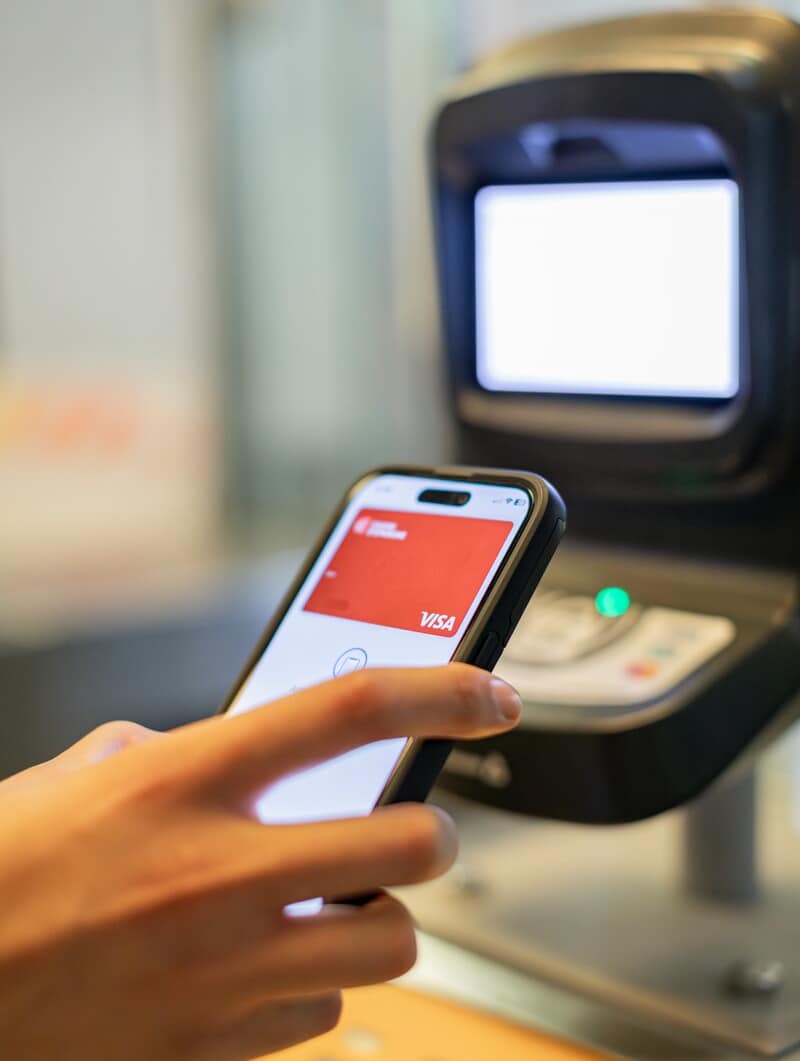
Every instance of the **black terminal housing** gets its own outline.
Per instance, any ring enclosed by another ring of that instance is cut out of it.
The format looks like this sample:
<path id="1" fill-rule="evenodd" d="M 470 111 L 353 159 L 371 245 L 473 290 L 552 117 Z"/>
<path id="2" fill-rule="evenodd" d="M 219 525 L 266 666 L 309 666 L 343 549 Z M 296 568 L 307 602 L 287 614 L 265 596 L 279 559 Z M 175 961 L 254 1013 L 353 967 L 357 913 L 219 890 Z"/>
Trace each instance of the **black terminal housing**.
<path id="1" fill-rule="evenodd" d="M 572 537 L 674 550 L 678 543 L 688 553 L 782 567 L 800 561 L 800 388 L 798 356 L 800 345 L 800 126 L 800 27 L 786 18 L 768 13 L 729 10 L 650 15 L 608 21 L 541 35 L 496 54 L 471 71 L 439 112 L 433 133 L 434 210 L 448 376 L 462 460 L 535 469 L 559 484 L 569 507 Z M 475 369 L 475 257 L 473 216 L 475 192 L 487 184 L 695 177 L 726 176 L 739 188 L 741 248 L 740 391 L 734 400 L 710 402 L 490 392 L 478 386 Z"/>
<path id="2" fill-rule="evenodd" d="M 777 726 L 800 683 L 800 629 L 797 586 L 800 547 L 800 27 L 787 18 L 764 11 L 723 9 L 647 15 L 575 26 L 522 41 L 488 58 L 464 76 L 437 114 L 431 138 L 432 190 L 446 365 L 460 461 L 532 468 L 557 484 L 570 511 L 570 532 L 542 585 L 591 594 L 606 584 L 626 585 L 641 605 L 682 608 L 730 617 L 738 631 L 733 645 L 662 699 L 633 710 L 591 710 L 551 703 L 528 703 L 522 729 L 484 745 L 485 763 L 447 772 L 444 783 L 465 796 L 525 813 L 595 824 L 644 818 L 691 799 Z M 487 390 L 479 384 L 476 362 L 475 196 L 486 185 L 706 178 L 735 180 L 739 207 L 739 381 L 735 398 L 707 401 Z"/>

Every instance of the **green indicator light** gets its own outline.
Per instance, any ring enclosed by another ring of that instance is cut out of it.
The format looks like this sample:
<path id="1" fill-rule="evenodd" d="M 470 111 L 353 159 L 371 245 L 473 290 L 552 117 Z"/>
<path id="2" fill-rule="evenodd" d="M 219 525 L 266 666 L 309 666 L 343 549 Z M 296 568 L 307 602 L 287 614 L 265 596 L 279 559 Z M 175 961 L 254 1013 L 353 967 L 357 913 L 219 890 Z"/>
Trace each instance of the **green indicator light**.
<path id="1" fill-rule="evenodd" d="M 595 606 L 598 613 L 605 617 L 613 618 L 623 616 L 628 610 L 631 603 L 629 594 L 623 589 L 619 587 L 605 587 L 598 592 L 595 598 Z"/>

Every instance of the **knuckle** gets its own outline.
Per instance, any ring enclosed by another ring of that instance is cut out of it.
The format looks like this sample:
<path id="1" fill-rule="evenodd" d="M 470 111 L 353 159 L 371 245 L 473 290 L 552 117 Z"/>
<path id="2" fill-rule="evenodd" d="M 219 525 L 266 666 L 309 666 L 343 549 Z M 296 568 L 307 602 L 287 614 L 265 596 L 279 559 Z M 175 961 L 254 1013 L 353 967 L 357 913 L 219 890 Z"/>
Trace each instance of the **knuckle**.
<path id="1" fill-rule="evenodd" d="M 415 879 L 425 880 L 438 875 L 446 869 L 452 861 L 450 836 L 441 817 L 429 807 L 414 808 L 414 813 L 407 827 L 407 837 L 406 850 Z"/>
<path id="2" fill-rule="evenodd" d="M 106 744 L 121 748 L 124 748 L 136 742 L 140 734 L 141 730 L 139 726 L 132 722 L 121 720 L 113 720 L 102 724 L 94 730 L 94 736 L 101 740 Z"/>
<path id="3" fill-rule="evenodd" d="M 308 1022 L 310 1026 L 310 1035 L 321 1035 L 334 1029 L 339 1023 L 342 1012 L 342 998 L 340 993 L 333 993 L 314 1000 L 310 1005 L 310 1010 Z"/>
<path id="4" fill-rule="evenodd" d="M 479 711 L 482 700 L 481 692 L 485 676 L 478 669 L 468 666 L 460 666 L 454 669 L 453 679 L 456 707 L 460 717 L 464 719 L 472 719 Z"/>
<path id="5" fill-rule="evenodd" d="M 119 772 L 115 795 L 134 813 L 145 812 L 161 809 L 184 797 L 186 786 L 185 771 L 174 769 L 170 770 L 167 762 L 152 759 L 144 763 L 136 763 L 136 769 L 129 769 Z"/>
<path id="6" fill-rule="evenodd" d="M 212 790 L 223 780 L 233 778 L 241 767 L 242 758 L 251 750 L 251 746 L 240 739 L 228 739 L 215 746 L 208 746 L 192 749 L 193 753 L 180 760 L 180 765 L 176 769 L 177 778 L 181 791 L 197 792 Z M 265 784 L 270 780 L 265 770 L 264 777 Z"/>
<path id="7" fill-rule="evenodd" d="M 373 731 L 380 726 L 385 718 L 388 702 L 384 683 L 379 675 L 368 670 L 363 670 L 347 676 L 342 681 L 342 694 L 334 709 L 337 719 L 350 726 L 354 725 L 360 728 L 368 727 Z"/>
<path id="8" fill-rule="evenodd" d="M 168 735 L 156 750 L 159 766 L 174 775 L 176 790 L 183 794 L 214 790 L 222 783 L 229 781 L 243 769 L 242 763 L 253 759 L 253 739 L 246 727 L 225 727 L 224 716 L 218 715 Z M 265 785 L 273 779 L 266 766 L 262 777 Z"/>
<path id="9" fill-rule="evenodd" d="M 391 925 L 387 926 L 382 933 L 380 966 L 380 980 L 390 980 L 403 975 L 413 967 L 417 958 L 417 942 L 412 920 L 405 908 L 399 905 L 393 913 Z"/>

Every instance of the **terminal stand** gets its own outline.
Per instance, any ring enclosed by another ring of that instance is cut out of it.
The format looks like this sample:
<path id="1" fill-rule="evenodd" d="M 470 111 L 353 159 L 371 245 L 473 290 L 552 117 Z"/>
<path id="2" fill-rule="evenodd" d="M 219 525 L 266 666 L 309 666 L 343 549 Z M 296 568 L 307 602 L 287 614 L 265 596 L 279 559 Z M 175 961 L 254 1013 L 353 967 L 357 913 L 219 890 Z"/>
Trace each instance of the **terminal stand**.
<path id="1" fill-rule="evenodd" d="M 725 782 L 687 808 L 636 825 L 604 828 L 550 824 L 492 810 L 445 795 L 440 799 L 456 817 L 462 837 L 460 865 L 445 881 L 410 890 L 405 897 L 423 930 L 597 1005 L 611 1018 L 647 1024 L 654 1037 L 679 1036 L 687 1052 L 676 1056 L 748 1058 L 800 1055 L 800 850 L 792 817 L 792 779 L 781 769 L 779 748 L 759 770 L 760 808 L 756 816 L 754 773 Z M 763 883 L 759 884 L 755 855 L 757 835 L 763 856 Z M 583 1041 L 601 1043 L 601 1036 L 582 1026 Z M 636 1058 L 667 1056 L 660 1052 L 649 1055 L 640 1042 Z"/>
<path id="2" fill-rule="evenodd" d="M 756 816 L 757 779 L 755 770 L 751 768 L 739 775 L 722 781 L 685 810 L 683 838 L 684 846 L 683 853 L 686 894 L 700 900 L 752 906 L 762 898 L 758 869 Z"/>

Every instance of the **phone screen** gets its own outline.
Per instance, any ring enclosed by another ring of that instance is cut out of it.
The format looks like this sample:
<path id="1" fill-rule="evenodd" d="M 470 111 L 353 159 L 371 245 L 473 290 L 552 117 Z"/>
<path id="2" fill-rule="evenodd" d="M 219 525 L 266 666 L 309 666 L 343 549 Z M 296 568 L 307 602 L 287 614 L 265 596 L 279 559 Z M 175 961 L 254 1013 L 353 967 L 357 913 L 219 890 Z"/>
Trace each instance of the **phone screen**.
<path id="1" fill-rule="evenodd" d="M 351 499 L 263 653 L 238 692 L 227 713 L 236 714 L 265 704 L 306 686 L 367 667 L 432 666 L 450 661 L 502 562 L 531 512 L 531 498 L 523 488 L 383 473 L 366 481 Z M 373 809 L 407 742 L 395 739 L 370 744 L 281 780 L 257 799 L 256 814 L 263 823 L 295 823 L 366 815 Z M 452 491 L 460 503 L 444 505 L 418 499 L 425 490 Z"/>

